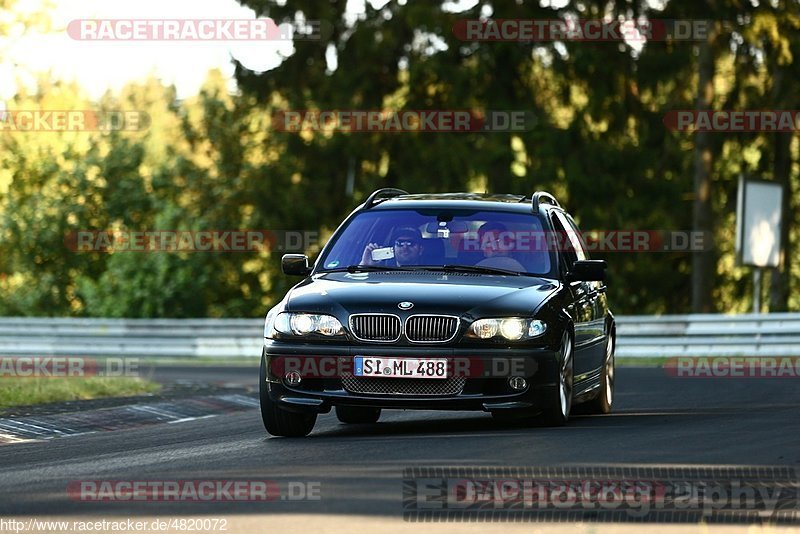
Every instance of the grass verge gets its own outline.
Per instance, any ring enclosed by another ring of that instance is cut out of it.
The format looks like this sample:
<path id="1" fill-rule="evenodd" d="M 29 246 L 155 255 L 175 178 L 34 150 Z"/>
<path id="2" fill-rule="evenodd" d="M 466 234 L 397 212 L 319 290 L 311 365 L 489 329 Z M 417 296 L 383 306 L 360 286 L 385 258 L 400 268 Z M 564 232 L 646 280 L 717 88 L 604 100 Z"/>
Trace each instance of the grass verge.
<path id="1" fill-rule="evenodd" d="M 93 377 L 4 378 L 0 380 L 0 409 L 18 406 L 22 406 L 69 401 L 114 397 L 130 396 L 156 392 L 162 387 L 156 383 L 136 377 Z"/>
<path id="2" fill-rule="evenodd" d="M 218 358 L 210 357 L 174 358 L 137 358 L 139 368 L 150 366 L 187 366 L 192 367 L 215 366 L 244 367 L 258 367 L 260 360 L 260 355 L 253 357 Z"/>
<path id="3" fill-rule="evenodd" d="M 616 365 L 623 367 L 663 367 L 664 365 L 670 358 L 666 357 L 616 357 L 615 360 Z"/>

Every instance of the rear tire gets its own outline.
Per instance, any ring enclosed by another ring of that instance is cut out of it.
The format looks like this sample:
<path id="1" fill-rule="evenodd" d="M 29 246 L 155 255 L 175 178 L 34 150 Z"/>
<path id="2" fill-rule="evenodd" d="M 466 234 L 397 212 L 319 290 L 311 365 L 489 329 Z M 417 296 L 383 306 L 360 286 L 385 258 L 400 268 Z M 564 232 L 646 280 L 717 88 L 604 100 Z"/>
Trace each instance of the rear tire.
<path id="1" fill-rule="evenodd" d="M 574 348 L 572 338 L 569 334 L 565 332 L 561 345 L 560 353 L 557 364 L 557 386 L 548 393 L 544 402 L 541 419 L 545 426 L 564 426 L 568 420 L 571 411 L 573 396 L 574 370 Z"/>
<path id="2" fill-rule="evenodd" d="M 340 422 L 348 424 L 371 424 L 375 423 L 379 420 L 381 413 L 381 409 L 379 408 L 358 407 L 350 406 L 336 406 L 335 408 L 336 416 Z"/>
<path id="3" fill-rule="evenodd" d="M 612 411 L 615 383 L 615 370 L 614 339 L 610 334 L 607 339 L 606 353 L 600 379 L 601 384 L 600 393 L 597 398 L 587 402 L 582 407 L 582 413 L 593 414 L 607 414 Z"/>
<path id="4" fill-rule="evenodd" d="M 266 378 L 266 360 L 262 356 L 259 382 L 260 402 L 262 421 L 267 432 L 273 436 L 294 437 L 303 437 L 308 435 L 314 427 L 317 417 L 315 413 L 308 414 L 291 412 L 280 407 L 270 398 Z"/>

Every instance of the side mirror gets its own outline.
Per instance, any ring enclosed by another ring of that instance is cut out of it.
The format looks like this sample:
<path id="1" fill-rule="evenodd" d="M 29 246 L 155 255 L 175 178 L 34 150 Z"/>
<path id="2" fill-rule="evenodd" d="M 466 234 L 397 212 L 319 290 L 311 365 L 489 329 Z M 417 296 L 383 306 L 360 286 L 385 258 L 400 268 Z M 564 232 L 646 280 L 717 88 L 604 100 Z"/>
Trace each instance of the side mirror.
<path id="1" fill-rule="evenodd" d="M 604 281 L 605 279 L 607 265 L 604 260 L 583 260 L 574 262 L 570 271 L 567 276 L 567 281 Z"/>
<path id="2" fill-rule="evenodd" d="M 288 275 L 307 276 L 311 271 L 308 262 L 308 257 L 303 254 L 286 254 L 282 256 L 281 267 L 284 274 Z"/>

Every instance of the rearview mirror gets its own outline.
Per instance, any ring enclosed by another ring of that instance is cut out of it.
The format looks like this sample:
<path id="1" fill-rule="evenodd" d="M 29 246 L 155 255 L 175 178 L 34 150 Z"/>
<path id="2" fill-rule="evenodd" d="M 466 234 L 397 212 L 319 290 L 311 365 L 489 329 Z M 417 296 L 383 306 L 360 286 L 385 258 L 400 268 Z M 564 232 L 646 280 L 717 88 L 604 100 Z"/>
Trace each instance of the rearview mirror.
<path id="1" fill-rule="evenodd" d="M 287 275 L 292 275 L 305 276 L 309 274 L 311 270 L 308 264 L 308 256 L 301 254 L 286 254 L 282 256 L 281 266 L 283 273 Z"/>
<path id="2" fill-rule="evenodd" d="M 469 229 L 467 223 L 463 221 L 449 221 L 447 222 L 432 222 L 426 225 L 425 232 L 428 234 L 438 235 L 441 230 L 446 230 L 450 233 L 457 233 L 455 234 L 467 233 Z"/>
<path id="3" fill-rule="evenodd" d="M 568 281 L 604 281 L 606 272 L 607 265 L 604 260 L 583 260 L 574 262 L 570 271 L 567 276 Z"/>

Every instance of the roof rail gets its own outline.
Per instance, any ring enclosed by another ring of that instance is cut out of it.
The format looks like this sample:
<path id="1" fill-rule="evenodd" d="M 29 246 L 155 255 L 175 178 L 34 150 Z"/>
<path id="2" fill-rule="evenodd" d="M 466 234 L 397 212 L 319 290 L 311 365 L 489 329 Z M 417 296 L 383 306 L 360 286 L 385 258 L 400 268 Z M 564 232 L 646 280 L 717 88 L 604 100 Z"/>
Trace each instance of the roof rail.
<path id="1" fill-rule="evenodd" d="M 389 198 L 409 194 L 407 191 L 395 188 L 383 188 L 375 191 L 367 198 L 364 204 L 364 209 L 367 209 L 377 204 L 378 200 L 382 198 Z"/>
<path id="2" fill-rule="evenodd" d="M 547 192 L 543 191 L 538 191 L 533 194 L 531 204 L 532 202 L 532 209 L 533 213 L 538 213 L 540 204 L 545 204 L 543 203 L 554 205 L 558 207 L 561 207 L 559 203 L 553 195 Z"/>

